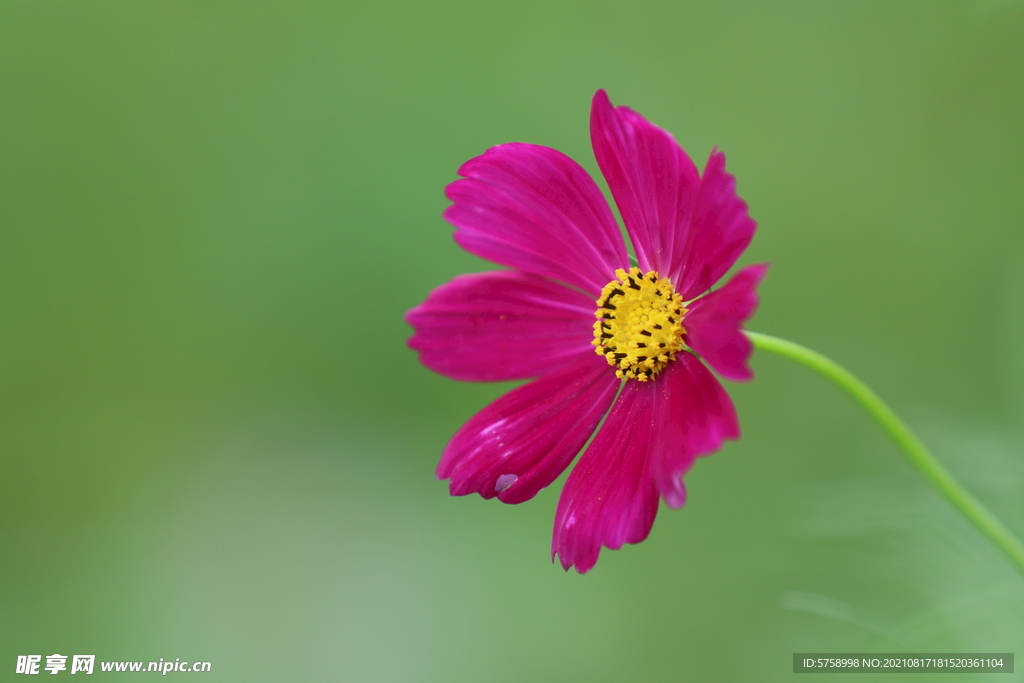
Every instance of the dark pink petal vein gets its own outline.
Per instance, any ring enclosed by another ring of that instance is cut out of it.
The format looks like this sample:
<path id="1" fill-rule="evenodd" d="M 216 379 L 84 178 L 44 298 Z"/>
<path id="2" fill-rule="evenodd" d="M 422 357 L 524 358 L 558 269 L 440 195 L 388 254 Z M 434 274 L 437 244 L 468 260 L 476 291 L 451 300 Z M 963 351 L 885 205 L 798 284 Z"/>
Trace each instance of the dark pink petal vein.
<path id="1" fill-rule="evenodd" d="M 589 438 L 612 402 L 619 383 L 604 360 L 592 353 L 553 373 L 522 386 L 501 397 L 472 418 L 457 432 L 445 450 L 437 470 L 438 479 L 449 479 L 451 495 L 478 493 L 485 498 L 497 497 L 505 503 L 519 503 L 533 497 L 562 473 Z"/>
<path id="2" fill-rule="evenodd" d="M 739 425 L 732 402 L 722 386 L 695 356 L 685 352 L 653 383 L 627 382 L 601 429 L 568 478 L 557 509 L 552 544 L 552 556 L 557 554 L 564 569 L 573 566 L 583 574 L 595 565 L 602 546 L 616 550 L 626 543 L 638 543 L 647 537 L 657 513 L 659 492 L 670 507 L 682 507 L 686 494 L 682 479 L 697 457 L 719 450 L 724 440 L 739 438 Z"/>
<path id="3" fill-rule="evenodd" d="M 765 276 L 768 264 L 759 264 L 746 267 L 737 272 L 724 286 L 692 303 L 685 319 L 686 337 L 687 343 L 711 365 L 721 375 L 733 381 L 746 381 L 754 376 L 747 363 L 754 348 L 742 331 L 742 325 L 755 311 L 759 302 L 757 287 Z"/>
<path id="4" fill-rule="evenodd" d="M 649 456 L 652 462 L 652 476 L 656 486 L 670 507 L 679 508 L 685 503 L 686 493 L 681 478 L 690 468 L 697 457 L 718 451 L 726 439 L 739 439 L 740 430 L 736 412 L 728 393 L 701 361 L 689 353 L 680 353 L 675 362 L 667 368 L 658 379 L 658 403 L 656 409 L 661 420 L 657 437 L 653 442 Z"/>
<path id="5" fill-rule="evenodd" d="M 725 170 L 725 155 L 715 149 L 711 154 L 704 171 L 692 211 L 690 235 L 686 250 L 678 256 L 668 274 L 685 300 L 690 300 L 705 292 L 729 270 L 752 240 L 756 227 L 755 221 L 749 217 L 747 203 L 737 195 L 735 178 Z"/>
<path id="6" fill-rule="evenodd" d="M 545 278 L 516 271 L 494 271 L 460 276 L 432 291 L 425 302 L 406 313 L 406 321 L 417 330 L 407 344 L 420 353 L 421 362 L 434 371 L 455 379 L 471 381 L 498 381 L 536 377 L 555 370 L 584 355 L 594 355 L 591 342 L 595 303 L 591 297 Z"/>
<path id="7" fill-rule="evenodd" d="M 681 259 L 691 239 L 691 217 L 700 182 L 698 170 L 688 155 L 668 132 L 652 124 L 635 111 L 623 106 L 613 107 L 604 90 L 599 90 L 593 98 L 591 112 L 591 140 L 599 166 L 608 183 L 637 252 L 639 267 L 645 271 L 656 270 L 663 276 L 669 276 L 673 266 Z"/>
<path id="8" fill-rule="evenodd" d="M 596 563 L 602 546 L 616 550 L 626 543 L 639 543 L 647 537 L 657 513 L 658 491 L 652 478 L 650 453 L 658 438 L 663 416 L 659 410 L 658 382 L 628 381 L 594 440 L 571 472 L 562 491 L 555 517 L 551 557 L 557 554 L 564 569 L 574 566 L 581 574 L 589 571 Z"/>
<path id="9" fill-rule="evenodd" d="M 445 211 L 444 218 L 457 227 L 454 240 L 463 248 L 485 259 L 571 284 L 595 296 L 614 276 L 615 268 L 629 268 L 625 246 L 611 211 L 597 185 L 585 170 L 567 156 L 551 148 L 523 143 L 509 143 L 494 147 L 463 165 L 458 173 L 465 178 L 449 185 L 445 195 L 455 203 Z"/>

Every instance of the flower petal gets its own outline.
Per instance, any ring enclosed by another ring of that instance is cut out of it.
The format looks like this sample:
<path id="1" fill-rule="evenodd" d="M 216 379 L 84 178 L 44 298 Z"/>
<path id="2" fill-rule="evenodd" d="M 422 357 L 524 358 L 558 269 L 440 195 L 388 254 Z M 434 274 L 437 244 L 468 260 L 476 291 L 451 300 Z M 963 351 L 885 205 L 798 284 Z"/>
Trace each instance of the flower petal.
<path id="1" fill-rule="evenodd" d="M 627 381 L 611 412 L 595 438 L 569 476 L 563 489 L 556 513 L 552 544 L 552 558 L 557 554 L 564 569 L 574 566 L 580 574 L 589 571 L 597 561 L 602 545 L 616 550 L 626 543 L 638 543 L 647 537 L 657 513 L 658 493 L 651 475 L 649 453 L 660 429 L 658 382 Z"/>
<path id="2" fill-rule="evenodd" d="M 681 476 L 689 470 L 696 458 L 719 450 L 726 439 L 738 439 L 740 435 L 739 423 L 731 398 L 719 382 L 698 358 L 689 353 L 681 353 L 656 381 L 660 393 L 658 406 L 660 429 L 651 449 L 652 473 L 655 485 L 671 508 L 680 508 L 687 497 Z"/>
<path id="3" fill-rule="evenodd" d="M 566 481 L 556 513 L 551 556 L 557 554 L 564 569 L 574 566 L 581 574 L 590 570 L 597 561 L 602 545 L 614 550 L 626 543 L 638 543 L 647 538 L 657 513 L 659 492 L 671 508 L 682 507 L 686 496 L 682 477 L 697 457 L 718 450 L 725 439 L 739 438 L 739 424 L 729 395 L 697 357 L 684 352 L 653 382 L 628 381 L 603 426 Z"/>
<path id="4" fill-rule="evenodd" d="M 515 271 L 494 271 L 459 276 L 432 291 L 426 301 L 406 313 L 406 321 L 417 330 L 407 344 L 420 353 L 421 362 L 434 371 L 455 379 L 473 381 L 498 381 L 538 377 L 585 355 L 593 355 L 594 300 L 582 293 L 542 277 Z"/>
<path id="5" fill-rule="evenodd" d="M 746 202 L 736 195 L 736 179 L 725 170 L 725 155 L 716 149 L 711 153 L 703 174 L 692 215 L 687 246 L 684 251 L 674 254 L 675 261 L 668 274 L 685 300 L 691 300 L 706 291 L 730 269 L 752 240 L 757 223 L 750 218 Z"/>
<path id="6" fill-rule="evenodd" d="M 673 265 L 680 259 L 689 239 L 690 219 L 700 183 L 698 170 L 688 155 L 668 132 L 652 124 L 635 111 L 623 106 L 613 107 L 605 91 L 599 89 L 593 99 L 591 113 L 591 140 L 599 166 L 608 183 L 637 252 L 640 267 L 645 271 L 656 270 L 664 277 L 669 276 Z"/>
<path id="7" fill-rule="evenodd" d="M 615 269 L 629 267 L 625 246 L 611 211 L 596 183 L 582 167 L 567 156 L 551 148 L 523 143 L 509 143 L 494 147 L 463 165 L 457 173 L 465 178 L 449 185 L 445 195 L 455 203 L 445 211 L 444 218 L 456 226 L 455 240 L 463 248 L 485 259 L 571 284 L 596 296 L 613 277 Z"/>
<path id="8" fill-rule="evenodd" d="M 475 492 L 486 498 L 497 497 L 505 503 L 518 503 L 529 499 L 559 476 L 570 463 L 589 438 L 612 402 L 620 383 L 604 360 L 591 352 L 588 357 L 582 358 L 559 370 L 518 388 L 498 399 L 467 422 L 455 435 L 444 451 L 437 472 L 438 479 L 450 479 L 449 489 L 452 495 L 465 495 Z"/>
<path id="9" fill-rule="evenodd" d="M 752 316 L 759 302 L 757 287 L 766 274 L 768 264 L 760 264 L 742 268 L 724 286 L 692 303 L 685 318 L 686 342 L 692 348 L 722 376 L 735 381 L 752 380 L 753 374 L 748 364 L 753 346 L 742 331 L 742 323 Z"/>

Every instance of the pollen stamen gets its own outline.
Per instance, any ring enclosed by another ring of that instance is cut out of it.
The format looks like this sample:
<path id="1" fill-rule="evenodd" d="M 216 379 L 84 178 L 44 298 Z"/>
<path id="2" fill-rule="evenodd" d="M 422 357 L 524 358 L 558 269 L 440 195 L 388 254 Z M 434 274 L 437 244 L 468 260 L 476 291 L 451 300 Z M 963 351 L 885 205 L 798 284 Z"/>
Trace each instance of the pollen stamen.
<path id="1" fill-rule="evenodd" d="M 682 299 L 668 279 L 660 279 L 655 270 L 644 274 L 636 266 L 627 271 L 620 269 L 615 272 L 617 278 L 604 287 L 596 304 L 594 331 L 594 345 L 598 354 L 605 356 L 609 365 L 616 366 L 616 377 L 644 381 L 652 379 L 675 358 L 675 354 L 684 348 L 682 320 L 688 310 L 682 306 Z M 657 355 L 650 356 L 652 348 Z"/>

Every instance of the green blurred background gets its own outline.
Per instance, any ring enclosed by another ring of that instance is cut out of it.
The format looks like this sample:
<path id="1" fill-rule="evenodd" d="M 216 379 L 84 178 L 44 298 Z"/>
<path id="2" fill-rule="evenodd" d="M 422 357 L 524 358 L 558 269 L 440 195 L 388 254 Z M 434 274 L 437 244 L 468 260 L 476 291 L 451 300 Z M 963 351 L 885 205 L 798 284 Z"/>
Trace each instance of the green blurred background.
<path id="1" fill-rule="evenodd" d="M 211 660 L 210 681 L 789 681 L 792 652 L 1015 651 L 1024 656 L 1024 581 L 922 485 L 864 416 L 824 381 L 778 358 L 756 356 L 757 381 L 731 387 L 746 435 L 694 469 L 684 510 L 663 511 L 646 543 L 605 554 L 591 575 L 566 574 L 547 557 L 559 483 L 521 507 L 449 495 L 432 473 L 445 440 L 472 414 L 510 386 L 456 383 L 426 371 L 407 348 L 403 313 L 455 274 L 491 268 L 453 245 L 443 190 L 461 163 L 494 144 L 518 139 L 557 147 L 596 173 L 588 135 L 588 100 L 599 86 L 672 132 L 701 164 L 714 144 L 722 147 L 761 228 L 743 262 L 773 262 L 753 328 L 801 341 L 844 363 L 887 397 L 973 490 L 1024 534 L 1024 191 L 1024 2 L 491 2 L 4 2 L 0 6 L 0 544 L 0 672 L 12 678 L 16 654 L 96 653 L 98 660 Z"/>

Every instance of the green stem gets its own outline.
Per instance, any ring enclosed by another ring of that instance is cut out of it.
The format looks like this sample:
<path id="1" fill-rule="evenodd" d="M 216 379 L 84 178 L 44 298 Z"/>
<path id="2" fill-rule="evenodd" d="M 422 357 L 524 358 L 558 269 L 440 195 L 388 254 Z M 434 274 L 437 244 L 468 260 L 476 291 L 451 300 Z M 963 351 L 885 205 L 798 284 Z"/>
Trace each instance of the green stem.
<path id="1" fill-rule="evenodd" d="M 943 495 L 960 513 L 995 544 L 1014 564 L 1019 571 L 1024 575 L 1024 547 L 1011 531 L 953 477 L 949 472 L 930 452 L 883 400 L 855 376 L 828 358 L 799 344 L 765 334 L 747 331 L 747 335 L 757 348 L 774 353 L 802 364 L 828 378 L 843 390 L 871 415 L 883 430 L 899 447 L 910 462 L 939 493 Z"/>

